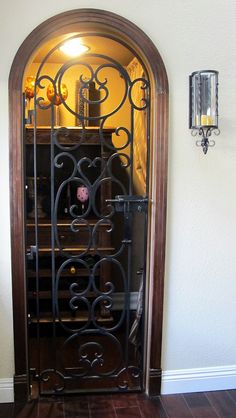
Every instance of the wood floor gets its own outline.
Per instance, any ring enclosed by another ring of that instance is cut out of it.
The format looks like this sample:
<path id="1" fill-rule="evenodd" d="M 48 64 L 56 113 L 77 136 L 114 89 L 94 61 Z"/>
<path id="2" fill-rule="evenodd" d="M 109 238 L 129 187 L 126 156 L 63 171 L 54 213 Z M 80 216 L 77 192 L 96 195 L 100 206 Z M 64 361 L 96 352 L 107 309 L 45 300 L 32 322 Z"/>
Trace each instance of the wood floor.
<path id="1" fill-rule="evenodd" d="M 46 398 L 23 405 L 5 404 L 0 404 L 0 418 L 86 418 L 194 418 L 236 418 L 236 390 L 227 390 L 229 391 L 205 392 L 200 393 L 177 395 L 163 395 L 154 399 L 149 399 L 143 394 L 120 394 L 101 396 L 89 396 L 54 398 Z"/>

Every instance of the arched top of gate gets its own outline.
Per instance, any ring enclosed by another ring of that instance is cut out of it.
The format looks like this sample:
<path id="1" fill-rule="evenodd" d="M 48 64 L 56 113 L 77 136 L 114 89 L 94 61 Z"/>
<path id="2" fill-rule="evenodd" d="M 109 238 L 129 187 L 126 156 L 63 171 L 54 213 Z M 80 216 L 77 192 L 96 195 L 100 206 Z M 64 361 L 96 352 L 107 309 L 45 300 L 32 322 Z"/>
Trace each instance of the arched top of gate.
<path id="1" fill-rule="evenodd" d="M 24 41 L 18 50 L 15 57 L 11 68 L 9 80 L 10 88 L 21 88 L 23 75 L 26 67 L 31 58 L 40 47 L 52 38 L 75 32 L 82 34 L 89 33 L 94 35 L 105 36 L 119 42 L 132 51 L 133 54 L 137 56 L 147 70 L 152 85 L 153 82 L 158 94 L 168 94 L 168 81 L 165 66 L 161 57 L 156 47 L 149 37 L 139 28 L 135 24 L 123 17 L 111 12 L 97 9 L 76 9 L 53 16 L 42 23 L 33 30 Z M 16 67 L 18 75 L 16 78 Z"/>
<path id="2" fill-rule="evenodd" d="M 108 35 L 132 50 L 147 68 L 151 87 L 150 126 L 151 124 L 150 136 L 152 144 L 151 155 L 151 169 L 152 180 L 150 196 L 155 204 L 151 205 L 152 209 L 152 219 L 150 239 L 152 246 L 150 261 L 150 316 L 147 320 L 151 323 L 147 351 L 150 355 L 148 362 L 151 370 L 147 370 L 147 381 L 150 387 L 150 393 L 156 395 L 160 384 L 161 370 L 161 343 L 163 316 L 163 301 L 165 254 L 165 239 L 167 186 L 168 104 L 168 82 L 165 66 L 156 47 L 146 34 L 134 24 L 125 18 L 107 11 L 91 9 L 78 9 L 59 14 L 47 20 L 35 28 L 24 41 L 17 52 L 12 65 L 9 80 L 9 113 L 10 117 L 9 132 L 10 169 L 12 260 L 13 293 L 14 315 L 15 349 L 15 387 L 18 397 L 27 393 L 28 384 L 26 377 L 28 372 L 27 353 L 27 328 L 25 282 L 25 259 L 24 244 L 25 219 L 24 210 L 25 205 L 24 192 L 25 188 L 24 175 L 24 163 L 22 118 L 23 112 L 22 83 L 26 67 L 37 50 L 49 40 L 68 33 L 82 31 L 92 31 L 96 34 L 104 34 Z"/>

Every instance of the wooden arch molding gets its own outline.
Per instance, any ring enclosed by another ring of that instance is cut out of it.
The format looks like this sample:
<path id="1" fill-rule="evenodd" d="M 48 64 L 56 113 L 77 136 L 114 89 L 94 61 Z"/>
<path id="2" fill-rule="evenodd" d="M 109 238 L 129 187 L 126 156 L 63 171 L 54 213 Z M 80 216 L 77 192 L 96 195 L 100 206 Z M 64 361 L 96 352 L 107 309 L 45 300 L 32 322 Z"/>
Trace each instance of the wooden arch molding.
<path id="1" fill-rule="evenodd" d="M 10 128 L 10 184 L 11 206 L 11 232 L 14 325 L 15 371 L 14 387 L 15 391 L 15 400 L 28 398 L 27 337 L 26 293 L 25 285 L 24 212 L 23 150 L 22 131 L 22 82 L 25 69 L 31 57 L 40 46 L 48 40 L 60 35 L 68 33 L 89 31 L 97 35 L 105 35 L 117 40 L 133 51 L 143 62 L 147 69 L 151 85 L 151 160 L 150 164 L 151 174 L 151 202 L 150 215 L 151 223 L 149 227 L 150 248 L 149 273 L 149 308 L 147 325 L 146 376 L 146 390 L 149 395 L 156 395 L 160 393 L 161 375 L 161 354 L 162 332 L 164 270 L 165 254 L 166 204 L 167 162 L 168 114 L 168 82 L 165 67 L 157 49 L 150 39 L 135 25 L 121 16 L 106 11 L 93 9 L 79 9 L 59 14 L 47 20 L 32 31 L 22 44 L 15 56 L 11 69 L 9 80 Z"/>

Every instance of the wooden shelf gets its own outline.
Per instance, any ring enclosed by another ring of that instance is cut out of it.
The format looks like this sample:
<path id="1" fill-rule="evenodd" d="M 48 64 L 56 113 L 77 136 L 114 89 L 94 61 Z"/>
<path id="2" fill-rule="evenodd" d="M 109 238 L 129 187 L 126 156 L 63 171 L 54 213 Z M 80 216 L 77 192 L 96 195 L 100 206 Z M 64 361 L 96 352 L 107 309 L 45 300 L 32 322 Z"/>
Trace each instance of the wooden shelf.
<path id="1" fill-rule="evenodd" d="M 61 290 L 63 291 L 58 291 L 58 298 L 63 299 L 70 298 L 72 297 L 70 291 L 66 290 Z M 52 292 L 50 291 L 39 291 L 39 299 L 51 299 L 52 297 Z M 28 298 L 33 300 L 36 299 L 37 293 L 38 292 L 29 291 L 28 294 Z M 91 298 L 96 296 L 94 292 L 88 292 L 86 295 L 87 298 Z M 81 291 L 82 293 L 82 290 Z"/>
<path id="2" fill-rule="evenodd" d="M 61 277 L 83 277 L 87 277 L 89 276 L 88 271 L 87 269 L 83 269 L 78 268 L 80 269 L 76 269 L 76 272 L 71 274 L 69 270 L 63 270 L 60 276 Z M 39 277 L 42 278 L 50 278 L 52 273 L 50 269 L 40 269 L 39 272 Z M 36 276 L 36 272 L 33 270 L 29 269 L 27 270 L 28 276 L 28 278 L 35 278 Z M 95 277 L 98 276 L 99 276 L 99 267 L 96 271 Z"/>
<path id="3" fill-rule="evenodd" d="M 66 312 L 61 312 L 61 321 L 64 322 L 86 322 L 88 319 L 88 313 L 86 312 L 81 312 L 75 316 L 72 316 L 70 313 Z M 45 312 L 42 314 L 41 312 L 41 316 L 39 320 L 38 319 L 33 317 L 29 319 L 29 322 L 34 324 L 37 323 L 44 324 L 49 323 L 53 323 L 53 319 L 52 314 L 51 312 Z M 99 322 L 108 322 L 108 323 L 113 321 L 113 317 L 110 313 L 108 317 L 104 317 L 99 314 L 96 317 L 96 321 Z M 60 322 L 58 318 L 56 318 L 55 321 L 56 323 Z"/>
<path id="4" fill-rule="evenodd" d="M 83 247 L 77 246 L 79 247 L 71 247 L 63 248 L 61 251 L 59 248 L 55 247 L 54 251 L 56 252 L 54 253 L 59 253 L 63 254 L 63 252 L 72 253 L 81 253 L 86 251 L 86 254 L 96 254 L 97 252 L 104 253 L 109 253 L 115 251 L 115 248 L 113 247 L 101 247 L 95 248 L 91 247 L 87 252 L 87 247 Z M 53 253 L 52 252 L 52 250 L 49 246 L 48 248 L 42 247 L 44 248 L 39 248 L 38 251 L 39 255 L 45 255 Z M 30 252 L 30 251 L 29 247 L 27 251 Z"/>
<path id="5" fill-rule="evenodd" d="M 65 132 L 68 132 L 68 135 L 62 132 L 58 134 L 58 142 L 63 145 L 74 145 L 81 142 L 80 141 L 84 134 L 82 145 L 100 145 L 102 144 L 101 140 L 99 136 L 99 127 L 87 127 L 83 128 L 74 126 L 75 127 L 67 127 Z M 36 133 L 37 145 L 46 145 L 50 144 L 51 134 L 51 127 L 47 126 L 38 126 Z M 25 141 L 26 145 L 32 145 L 34 141 L 34 127 L 26 124 L 26 130 Z M 115 131 L 115 127 L 103 127 L 103 136 L 106 143 L 112 144 L 111 136 Z M 54 128 L 54 132 L 59 129 L 63 128 L 59 126 Z"/>
<path id="6" fill-rule="evenodd" d="M 38 227 L 41 228 L 51 228 L 52 224 L 50 220 L 49 219 L 45 219 L 39 218 L 38 223 Z M 66 227 L 70 226 L 73 220 L 74 219 L 58 219 L 57 223 L 57 227 Z M 26 226 L 30 228 L 34 228 L 35 224 L 34 219 L 27 219 L 27 223 Z M 99 220 L 100 219 L 92 219 L 86 218 L 90 226 L 95 226 Z M 79 218 L 78 220 L 77 218 L 76 227 L 82 227 L 87 228 L 87 225 L 83 222 L 79 222 Z M 104 221 L 104 222 L 99 225 L 99 228 L 104 227 L 110 226 L 110 223 Z"/>

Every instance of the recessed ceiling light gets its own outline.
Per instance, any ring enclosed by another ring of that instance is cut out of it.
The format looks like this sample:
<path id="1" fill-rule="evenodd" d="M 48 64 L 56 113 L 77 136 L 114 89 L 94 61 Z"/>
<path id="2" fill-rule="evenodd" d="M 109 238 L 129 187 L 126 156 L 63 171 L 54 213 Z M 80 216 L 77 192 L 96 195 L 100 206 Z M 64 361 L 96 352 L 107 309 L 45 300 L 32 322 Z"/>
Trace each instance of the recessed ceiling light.
<path id="1" fill-rule="evenodd" d="M 75 57 L 80 55 L 88 51 L 90 48 L 82 44 L 79 38 L 74 38 L 67 41 L 59 48 L 63 53 L 72 57 Z"/>

